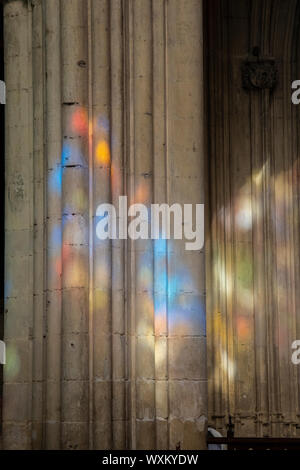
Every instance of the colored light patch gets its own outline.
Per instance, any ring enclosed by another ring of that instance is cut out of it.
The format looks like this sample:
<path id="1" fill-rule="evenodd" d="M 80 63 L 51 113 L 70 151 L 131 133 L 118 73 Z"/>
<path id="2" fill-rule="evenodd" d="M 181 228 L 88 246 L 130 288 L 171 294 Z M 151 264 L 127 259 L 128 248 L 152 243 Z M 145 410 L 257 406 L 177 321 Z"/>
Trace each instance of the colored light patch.
<path id="1" fill-rule="evenodd" d="M 245 317 L 241 317 L 241 315 L 237 320 L 237 329 L 239 338 L 243 340 L 247 339 L 249 337 L 250 329 L 249 319 Z"/>
<path id="2" fill-rule="evenodd" d="M 62 167 L 66 167 L 72 165 L 85 165 L 85 161 L 83 156 L 80 150 L 77 146 L 64 143 L 62 151 Z"/>
<path id="3" fill-rule="evenodd" d="M 159 240 L 155 240 L 154 242 L 155 258 L 163 258 L 166 256 L 167 252 L 167 242 L 165 238 L 160 238 Z"/>
<path id="4" fill-rule="evenodd" d="M 169 304 L 169 329 L 171 334 L 178 335 L 190 335 L 199 334 L 197 335 L 205 334 L 206 328 L 205 308 L 203 300 L 201 296 L 181 294 L 175 297 L 172 303 Z"/>
<path id="5" fill-rule="evenodd" d="M 153 273 L 149 268 L 145 267 L 144 267 L 140 269 L 139 270 L 138 272 L 139 284 L 143 290 L 146 290 L 151 289 L 153 280 Z"/>
<path id="6" fill-rule="evenodd" d="M 68 262 L 63 265 L 65 287 L 82 287 L 86 285 L 88 276 L 85 260 L 84 256 L 79 256 L 81 255 L 76 254 L 76 250 L 73 249 L 68 259 Z"/>
<path id="7" fill-rule="evenodd" d="M 252 258 L 247 254 L 242 257 L 241 256 L 237 265 L 237 280 L 239 288 L 248 289 L 252 286 L 253 278 L 253 271 Z"/>
<path id="8" fill-rule="evenodd" d="M 213 316 L 213 330 L 218 338 L 219 338 L 220 342 L 224 345 L 226 344 L 227 334 L 227 329 L 226 322 L 221 313 L 221 312 L 216 311 Z"/>
<path id="9" fill-rule="evenodd" d="M 72 150 L 70 146 L 66 144 L 63 145 L 62 154 L 62 166 L 65 166 L 70 162 L 71 158 Z"/>
<path id="10" fill-rule="evenodd" d="M 7 345 L 6 352 L 6 361 L 5 370 L 6 378 L 7 380 L 11 380 L 15 378 L 18 374 L 20 370 L 21 366 L 21 361 L 16 347 L 11 345 Z"/>
<path id="11" fill-rule="evenodd" d="M 156 274 L 155 284 L 157 287 L 157 289 L 162 290 L 166 289 L 167 285 L 168 278 L 166 268 L 162 267 L 159 269 L 157 275 Z"/>
<path id="12" fill-rule="evenodd" d="M 88 132 L 88 115 L 87 111 L 83 108 L 78 108 L 74 113 L 72 117 L 72 131 L 81 135 L 86 135 Z"/>
<path id="13" fill-rule="evenodd" d="M 57 275 L 60 276 L 61 276 L 62 272 L 62 260 L 60 256 L 56 258 L 55 265 L 55 270 Z"/>
<path id="14" fill-rule="evenodd" d="M 169 300 L 171 300 L 177 295 L 184 292 L 192 292 L 194 289 L 194 287 L 192 279 L 188 272 L 185 268 L 181 268 L 183 269 L 177 270 L 176 275 L 170 276 L 168 278 L 168 294 Z"/>
<path id="15" fill-rule="evenodd" d="M 167 305 L 165 296 L 160 296 L 159 298 L 156 294 L 155 297 L 155 303 L 154 307 L 155 311 L 155 330 L 156 334 L 163 334 L 167 332 Z"/>
<path id="16" fill-rule="evenodd" d="M 161 314 L 155 314 L 155 334 L 158 335 L 166 334 L 167 332 L 166 319 L 166 315 L 164 312 Z"/>
<path id="17" fill-rule="evenodd" d="M 110 130 L 110 126 L 109 121 L 106 116 L 100 116 L 98 119 L 97 123 L 99 131 L 103 131 L 108 134 Z"/>
<path id="18" fill-rule="evenodd" d="M 140 298 L 142 301 L 140 307 L 140 314 L 137 323 L 137 329 L 141 335 L 149 335 L 153 334 L 153 327 L 154 309 L 153 302 L 151 298 L 146 296 L 143 300 Z"/>
<path id="19" fill-rule="evenodd" d="M 87 210 L 87 195 L 85 190 L 80 188 L 76 188 L 78 189 L 75 189 L 72 195 L 72 199 L 73 205 L 69 204 L 64 207 L 63 214 L 65 216 L 76 214 L 82 214 L 86 212 Z"/>
<path id="20" fill-rule="evenodd" d="M 104 263 L 99 264 L 99 265 L 95 267 L 95 285 L 105 291 L 110 289 L 111 283 L 111 269 L 107 267 Z"/>
<path id="21" fill-rule="evenodd" d="M 58 166 L 49 172 L 49 180 L 48 178 L 49 184 L 49 188 L 53 193 L 60 194 L 62 187 L 62 170 L 60 166 Z"/>
<path id="22" fill-rule="evenodd" d="M 69 245 L 65 243 L 63 246 L 62 251 L 62 258 L 64 264 L 68 259 L 69 259 L 71 251 L 71 249 L 70 245 Z"/>
<path id="23" fill-rule="evenodd" d="M 228 377 L 229 380 L 233 380 L 236 372 L 236 367 L 232 359 L 228 356 L 227 352 L 223 350 L 221 353 L 221 366 L 224 372 L 227 373 Z"/>
<path id="24" fill-rule="evenodd" d="M 59 245 L 60 247 L 62 237 L 61 226 L 59 225 L 57 225 L 53 227 L 50 238 L 50 244 L 51 248 L 57 248 Z"/>
<path id="25" fill-rule="evenodd" d="M 109 144 L 104 140 L 102 140 L 97 144 L 96 149 L 96 160 L 99 164 L 104 165 L 109 165 L 110 163 L 111 158 L 110 153 L 110 149 Z"/>
<path id="26" fill-rule="evenodd" d="M 136 203 L 144 203 L 149 200 L 149 196 L 150 192 L 149 193 L 149 188 L 148 184 L 144 183 L 140 183 L 137 188 L 136 191 L 134 199 L 135 204 Z"/>
<path id="27" fill-rule="evenodd" d="M 228 272 L 227 274 L 226 271 L 225 266 L 223 262 L 216 262 L 214 266 L 214 272 L 216 277 L 219 281 L 220 285 L 220 288 L 223 294 L 231 295 L 233 288 L 233 282 L 231 274 Z"/>
<path id="28" fill-rule="evenodd" d="M 12 288 L 12 282 L 10 281 L 5 281 L 4 290 L 4 294 L 5 298 L 9 298 L 11 296 Z"/>
<path id="29" fill-rule="evenodd" d="M 242 230 L 247 231 L 251 229 L 252 227 L 252 208 L 250 199 L 246 198 L 241 201 L 239 201 L 236 213 L 236 223 L 238 227 Z"/>
<path id="30" fill-rule="evenodd" d="M 108 308 L 109 298 L 107 292 L 101 291 L 96 291 L 95 296 L 95 303 L 94 305 L 96 310 L 103 310 Z"/>

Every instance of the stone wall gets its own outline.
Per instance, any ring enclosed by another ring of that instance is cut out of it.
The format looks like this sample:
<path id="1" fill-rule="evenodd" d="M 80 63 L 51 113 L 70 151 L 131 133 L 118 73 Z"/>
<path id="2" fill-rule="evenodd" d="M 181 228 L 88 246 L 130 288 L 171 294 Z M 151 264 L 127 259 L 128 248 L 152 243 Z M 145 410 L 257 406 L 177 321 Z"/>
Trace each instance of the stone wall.
<path id="1" fill-rule="evenodd" d="M 117 202 L 119 195 L 127 194 L 130 202 L 204 203 L 202 0 L 14 0 L 5 3 L 5 64 L 7 92 L 6 117 L 6 280 L 5 339 L 7 346 L 7 364 L 4 371 L 3 444 L 5 449 L 106 449 L 111 448 L 166 449 L 205 448 L 207 404 L 206 396 L 205 285 L 204 252 L 185 252 L 183 242 L 121 241 L 101 242 L 95 237 L 96 209 L 103 202 Z"/>
<path id="2" fill-rule="evenodd" d="M 254 436 L 299 437 L 299 367 L 292 363 L 292 343 L 299 338 L 299 281 L 299 107 L 291 104 L 292 82 L 299 78 L 299 29 L 300 1 L 244 0 L 206 1 L 207 34 L 209 101 L 209 151 L 210 193 L 207 199 L 210 205 L 210 226 L 207 239 L 207 331 L 208 343 L 209 421 L 224 434 L 230 414 L 234 419 L 236 436 Z M 273 61 L 278 72 L 276 87 L 270 88 L 261 81 L 262 74 L 251 74 L 256 87 L 247 88 L 243 78 L 245 63 L 264 65 L 268 61 Z"/>

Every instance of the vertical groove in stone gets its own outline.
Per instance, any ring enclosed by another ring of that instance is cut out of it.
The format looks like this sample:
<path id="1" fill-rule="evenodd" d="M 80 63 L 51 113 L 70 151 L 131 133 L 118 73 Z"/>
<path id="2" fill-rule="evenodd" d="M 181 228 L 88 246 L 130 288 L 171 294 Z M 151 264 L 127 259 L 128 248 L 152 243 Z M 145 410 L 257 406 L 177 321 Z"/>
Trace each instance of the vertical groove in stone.
<path id="1" fill-rule="evenodd" d="M 124 240 L 115 240 L 112 245 L 112 342 L 112 432 L 114 449 L 126 449 L 126 384 L 125 355 L 125 316 L 124 303 L 125 299 L 124 282 L 125 265 L 124 260 Z M 111 134 L 110 138 L 111 156 L 111 194 L 112 204 L 117 208 L 119 204 L 119 196 L 124 196 L 124 145 L 123 112 L 123 11 L 121 0 L 116 0 L 110 4 L 110 38 L 111 84 Z"/>
<path id="2" fill-rule="evenodd" d="M 111 307 L 112 303 L 111 295 L 112 281 L 112 244 L 110 240 L 99 240 L 96 236 L 94 250 L 94 320 L 93 324 L 94 334 L 94 358 L 93 362 L 94 374 L 94 447 L 98 449 L 112 449 L 112 313 Z M 92 59 L 93 131 L 94 175 L 93 181 L 94 187 L 94 215 L 100 204 L 111 202 L 111 105 L 110 62 L 110 37 L 109 30 L 110 0 L 92 0 Z M 95 217 L 95 230 L 100 218 Z"/>
<path id="3" fill-rule="evenodd" d="M 218 222 L 216 217 L 213 217 L 213 213 L 218 204 L 217 192 L 218 194 L 219 183 L 217 175 L 217 164 L 216 160 L 213 156 L 217 155 L 218 136 L 217 115 L 216 110 L 217 102 L 216 95 L 219 88 L 216 78 L 220 76 L 219 67 L 219 62 L 210 60 L 209 54 L 207 52 L 207 58 L 208 78 L 207 85 L 210 95 L 210 101 L 208 104 L 209 127 L 210 126 L 209 152 L 211 156 L 209 166 L 211 178 L 215 183 L 210 186 L 209 191 L 209 207 L 211 214 L 211 218 L 209 228 L 209 235 L 206 241 L 206 257 L 207 261 L 206 266 L 206 286 L 208 294 L 207 299 L 207 339 L 208 361 L 208 378 L 210 379 L 208 383 L 208 408 L 209 414 L 222 415 L 220 408 L 219 391 L 221 370 L 216 365 L 219 360 L 219 349 L 214 345 L 213 338 L 218 335 L 217 326 L 214 320 L 216 316 L 221 317 L 221 312 L 218 311 L 218 298 L 219 292 L 218 285 L 214 280 L 214 269 L 217 247 Z M 216 0 L 210 2 L 206 2 L 206 14 L 209 18 L 216 11 L 214 23 L 215 27 L 210 30 L 207 25 L 207 40 L 206 45 L 208 51 L 213 50 L 218 47 L 216 44 L 217 40 L 213 35 L 222 30 L 220 24 L 220 9 L 216 9 Z"/>
<path id="4" fill-rule="evenodd" d="M 266 328 L 266 308 L 264 282 L 264 257 L 259 254 L 258 250 L 253 250 L 253 267 L 255 274 L 253 281 L 253 296 L 255 321 L 254 324 L 254 339 L 256 346 L 256 363 L 255 367 L 256 383 L 256 393 L 257 407 L 261 412 L 261 418 L 257 424 L 257 435 L 264 435 L 263 422 L 269 421 L 268 386 L 267 371 L 268 367 L 266 346 L 265 342 L 267 337 Z M 262 114 L 260 96 L 255 99 L 251 99 L 250 104 L 251 147 L 252 170 L 253 174 L 259 175 L 262 170 L 263 164 L 262 139 L 260 125 L 257 125 L 257 115 Z M 263 246 L 264 240 L 264 233 L 259 222 L 259 217 L 263 210 L 263 178 L 258 178 L 256 184 L 252 185 L 253 234 L 253 242 L 254 246 Z M 251 16 L 251 24 L 256 26 L 260 15 L 261 2 L 255 1 L 252 6 Z M 251 31 L 250 44 L 260 44 L 261 27 L 252 27 Z"/>
<path id="5" fill-rule="evenodd" d="M 166 46 L 166 4 L 164 0 L 153 0 L 152 5 L 153 39 L 153 160 L 153 203 L 158 204 L 168 203 L 168 182 L 166 152 Z M 156 420 L 156 449 L 169 449 L 169 441 L 168 418 L 169 414 L 168 391 L 168 347 L 167 292 L 168 288 L 167 271 L 167 241 L 154 241 L 154 296 L 155 328 L 155 398 Z"/>
<path id="6" fill-rule="evenodd" d="M 229 201 L 233 184 L 231 173 L 230 132 L 230 121 L 223 122 L 217 117 L 215 127 L 216 136 L 212 145 L 222 148 L 224 153 L 216 164 L 216 182 L 214 190 L 216 202 L 222 223 L 216 223 L 216 236 L 219 242 L 217 248 L 218 256 L 218 265 L 217 269 L 221 274 L 221 287 L 216 288 L 214 284 L 207 286 L 207 290 L 214 289 L 216 294 L 219 298 L 219 312 L 214 311 L 214 315 L 219 315 L 221 320 L 218 326 L 218 332 L 220 339 L 215 361 L 215 371 L 218 375 L 219 385 L 210 390 L 217 398 L 217 415 L 229 414 L 232 398 L 235 393 L 235 384 L 229 379 L 227 371 L 236 346 L 233 335 L 235 320 L 234 316 L 226 320 L 226 312 L 232 308 L 234 300 L 231 296 L 220 296 L 219 289 L 225 290 L 233 277 L 233 273 L 236 255 L 230 242 L 234 228 L 230 225 L 233 219 L 232 206 L 222 207 L 223 201 Z M 220 64 L 215 65 L 215 82 L 212 86 L 215 90 L 215 100 L 220 100 L 225 115 L 228 111 L 232 100 L 230 95 L 220 91 L 226 89 L 229 71 L 226 65 L 228 60 L 228 32 L 227 25 L 223 25 L 218 14 L 218 22 L 216 22 L 216 31 L 218 35 L 218 40 L 226 59 Z M 220 9 L 223 15 L 228 13 L 228 4 L 224 3 Z M 226 364 L 225 368 L 219 366 L 222 362 Z M 225 332 L 225 326 L 227 321 L 227 331 Z M 210 338 L 210 331 L 207 336 Z M 224 239 L 224 244 L 220 243 Z"/>
<path id="7" fill-rule="evenodd" d="M 85 0 L 64 0 L 60 2 L 61 12 L 61 29 L 62 117 L 63 140 L 62 157 L 63 176 L 62 181 L 63 240 L 62 267 L 63 308 L 62 322 L 62 449 L 88 449 L 89 424 L 89 369 L 88 364 L 89 298 L 89 157 L 88 90 L 88 30 L 87 5 Z"/>
<path id="8" fill-rule="evenodd" d="M 125 106 L 126 112 L 125 119 L 126 171 L 126 193 L 128 197 L 128 204 L 132 204 L 134 197 L 134 188 L 135 180 L 134 176 L 135 152 L 135 145 L 134 92 L 133 63 L 134 52 L 133 49 L 133 0 L 123 1 L 126 22 L 125 51 L 125 71 L 126 73 L 124 82 L 125 90 Z M 128 360 L 128 381 L 129 385 L 128 396 L 128 428 L 127 447 L 131 449 L 136 449 L 136 364 L 135 341 L 135 253 L 133 247 L 133 241 L 128 239 L 126 245 L 127 250 L 126 257 L 127 264 L 126 277 L 126 289 L 127 293 L 126 312 L 128 343 L 126 352 Z"/>
<path id="9" fill-rule="evenodd" d="M 155 431 L 155 391 L 154 320 L 153 289 L 153 248 L 152 239 L 147 240 L 137 240 L 132 244 L 132 248 L 135 252 L 135 322 L 134 326 L 136 363 L 135 367 L 136 379 L 136 449 L 154 449 L 156 444 Z M 129 172 L 134 172 L 134 193 L 130 196 L 135 204 L 144 204 L 148 209 L 153 200 L 153 137 L 152 66 L 152 4 L 151 0 L 133 0 L 133 53 L 134 113 L 134 136 L 136 149 L 134 155 L 134 168 L 129 168 Z"/>
<path id="10" fill-rule="evenodd" d="M 248 434 L 254 433 L 253 422 L 247 420 L 247 416 L 253 414 L 254 410 L 252 399 L 256 392 L 255 376 L 254 372 L 255 366 L 255 353 L 253 349 L 254 339 L 254 311 L 252 254 L 253 254 L 251 213 L 252 209 L 252 183 L 251 178 L 244 178 L 239 168 L 243 167 L 243 172 L 251 174 L 251 140 L 248 129 L 249 123 L 250 100 L 248 94 L 244 95 L 241 80 L 240 62 L 239 58 L 243 51 L 250 49 L 249 40 L 250 25 L 244 19 L 242 38 L 234 46 L 236 57 L 234 64 L 234 70 L 232 74 L 236 83 L 236 89 L 229 87 L 229 110 L 235 110 L 242 109 L 239 119 L 229 119 L 229 126 L 230 138 L 229 153 L 231 165 L 231 195 L 235 202 L 226 199 L 224 218 L 225 222 L 229 204 L 231 209 L 233 237 L 234 242 L 232 247 L 233 259 L 233 275 L 230 280 L 226 275 L 227 296 L 221 296 L 233 301 L 228 304 L 227 313 L 232 305 L 231 313 L 228 317 L 234 326 L 232 331 L 234 345 L 232 357 L 227 350 L 228 363 L 227 367 L 223 368 L 228 382 L 235 391 L 235 408 L 239 417 L 245 417 Z M 226 26 L 228 41 L 228 48 L 232 44 L 230 36 L 235 19 Z M 243 154 L 238 140 L 233 140 L 232 135 L 243 135 Z M 239 214 L 248 214 L 248 220 L 244 222 L 245 230 L 243 229 Z M 241 273 L 243 264 L 249 262 L 249 270 Z M 246 15 L 249 6 L 243 5 L 242 15 Z M 227 255 L 224 260 L 225 273 L 229 272 L 226 270 Z M 237 422 L 237 432 L 242 429 Z M 247 361 L 248 371 L 243 367 Z M 224 390 L 224 398 L 226 399 L 227 390 Z M 231 409 L 227 410 L 226 414 L 231 414 Z"/>
<path id="11" fill-rule="evenodd" d="M 278 302 L 276 300 L 276 288 L 278 281 L 276 265 L 277 261 L 273 254 L 273 249 L 276 245 L 276 234 L 273 229 L 275 202 L 275 159 L 273 139 L 274 135 L 272 125 L 272 98 L 268 90 L 263 90 L 261 94 L 261 105 L 263 120 L 263 125 L 261 130 L 262 138 L 262 146 L 261 150 L 263 157 L 264 165 L 264 169 L 262 177 L 263 189 L 264 239 L 264 262 L 265 284 L 266 316 L 266 354 L 268 385 L 267 393 L 268 395 L 268 408 L 270 424 L 270 430 L 273 435 L 278 435 L 279 425 L 277 418 L 280 407 L 279 400 L 280 377 L 276 372 L 278 369 L 278 356 L 276 348 L 276 344 L 279 333 L 279 319 L 280 315 Z M 262 6 L 263 18 L 261 40 L 261 49 L 263 54 L 267 56 L 271 54 L 271 23 L 273 19 L 271 13 L 272 8 L 270 2 L 265 0 Z"/>
<path id="12" fill-rule="evenodd" d="M 46 317 L 46 353 L 45 376 L 44 449 L 59 449 L 61 445 L 61 362 L 62 306 L 61 280 L 62 272 L 62 167 L 61 156 L 62 152 L 61 101 L 60 16 L 59 0 L 48 0 L 45 4 L 45 27 L 46 31 L 45 48 L 46 94 L 45 150 L 47 163 L 46 174 L 47 202 L 47 294 Z"/>
<path id="13" fill-rule="evenodd" d="M 32 12 L 32 55 L 33 109 L 33 144 L 34 200 L 34 249 L 33 253 L 34 271 L 34 282 L 33 291 L 34 307 L 33 311 L 32 352 L 33 357 L 32 374 L 32 449 L 40 449 L 42 445 L 43 397 L 44 363 L 44 342 L 43 338 L 44 334 L 45 291 L 46 279 L 45 270 L 46 266 L 45 261 L 45 197 L 46 193 L 45 188 L 44 131 L 44 36 L 43 10 L 42 2 L 36 2 Z"/>
<path id="14" fill-rule="evenodd" d="M 223 256 L 225 283 L 228 282 L 227 279 L 233 279 L 234 260 L 235 255 L 231 241 L 234 236 L 234 229 L 233 225 L 234 215 L 232 205 L 223 211 L 223 217 L 224 225 L 222 228 L 222 233 L 220 238 L 225 240 L 225 248 L 222 254 Z M 228 202 L 232 191 L 233 179 L 231 172 L 232 167 L 230 146 L 230 123 L 227 119 L 223 126 L 220 125 L 219 132 L 220 137 L 224 151 L 223 173 L 225 177 L 219 183 L 217 187 L 217 192 L 222 187 L 221 194 Z M 230 380 L 227 373 L 223 370 L 223 381 L 227 396 L 224 396 L 222 400 L 223 413 L 229 414 L 234 402 L 234 398 L 236 391 L 236 385 L 234 381 Z M 227 320 L 227 327 L 226 338 L 228 351 L 227 352 L 227 368 L 230 363 L 231 359 L 234 355 L 235 345 L 234 335 L 235 329 L 235 319 L 232 317 Z M 230 71 L 226 66 L 222 65 L 219 72 L 219 83 L 217 93 L 226 88 L 230 75 Z M 228 29 L 230 26 L 225 25 L 223 29 L 220 25 L 220 37 L 226 56 L 226 60 L 229 61 L 228 52 Z M 232 310 L 234 301 L 231 295 L 226 297 L 220 307 L 226 312 Z M 223 95 L 223 107 L 225 115 L 229 112 L 231 101 L 230 97 L 226 94 Z M 228 11 L 228 5 L 224 5 L 223 10 Z"/>
<path id="15" fill-rule="evenodd" d="M 28 109 L 29 113 L 28 126 L 29 133 L 27 137 L 30 145 L 30 170 L 32 179 L 32 183 L 28 192 L 30 203 L 29 202 L 30 214 L 30 220 L 33 227 L 33 234 L 35 233 L 35 202 L 35 173 L 34 150 L 35 139 L 34 138 L 34 102 L 33 81 L 34 77 L 33 76 L 33 23 L 32 10 L 30 5 L 28 5 L 28 18 L 27 29 L 29 49 L 28 62 L 28 77 L 31 85 L 28 91 L 29 104 Z M 29 426 L 28 445 L 31 450 L 32 446 L 32 437 L 33 425 L 32 421 L 33 415 L 33 371 L 34 361 L 33 357 L 34 351 L 33 343 L 34 331 L 34 313 L 35 301 L 34 297 L 35 279 L 35 241 L 33 235 L 32 245 L 32 255 L 30 261 L 30 284 L 32 291 L 32 309 L 28 324 L 29 328 L 28 347 L 31 357 L 28 367 L 28 376 L 29 380 L 28 389 L 29 394 L 27 406 Z"/>
<path id="16" fill-rule="evenodd" d="M 94 215 L 94 190 L 93 139 L 93 82 L 92 37 L 92 1 L 88 0 L 88 6 L 87 4 L 88 13 L 88 152 L 89 156 L 88 160 L 89 164 L 89 327 L 88 325 L 89 333 L 89 412 L 89 449 L 94 449 L 94 287 Z"/>
<path id="17" fill-rule="evenodd" d="M 271 98 L 269 90 L 263 90 L 261 97 L 262 114 L 263 118 L 262 135 L 262 152 L 265 163 L 265 170 L 263 174 L 264 205 L 263 203 L 265 236 L 264 241 L 264 258 L 266 313 L 267 355 L 266 360 L 268 365 L 267 369 L 268 379 L 268 403 L 271 420 L 271 432 L 277 435 L 277 420 L 271 418 L 276 416 L 279 410 L 278 402 L 279 378 L 276 373 L 278 356 L 275 346 L 278 335 L 278 305 L 275 300 L 276 296 L 277 273 L 276 266 L 276 260 L 272 252 L 272 246 L 276 245 L 276 236 L 273 230 L 273 218 L 275 199 L 275 181 L 273 177 L 275 169 L 274 152 L 272 140 L 272 125 Z M 262 7 L 263 15 L 261 45 L 262 53 L 267 56 L 270 54 L 271 4 L 265 0 Z"/>

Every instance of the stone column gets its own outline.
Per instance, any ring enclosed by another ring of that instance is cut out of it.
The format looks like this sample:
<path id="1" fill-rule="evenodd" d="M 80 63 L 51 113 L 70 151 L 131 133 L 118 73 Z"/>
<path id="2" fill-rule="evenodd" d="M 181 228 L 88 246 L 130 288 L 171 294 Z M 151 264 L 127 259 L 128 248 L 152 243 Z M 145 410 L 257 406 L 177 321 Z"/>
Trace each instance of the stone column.
<path id="1" fill-rule="evenodd" d="M 3 447 L 9 449 L 24 449 L 32 447 L 32 438 L 34 426 L 34 404 L 38 387 L 34 374 L 35 367 L 42 358 L 32 355 L 36 334 L 34 318 L 36 314 L 43 319 L 44 311 L 42 305 L 36 312 L 35 289 L 36 272 L 34 255 L 38 225 L 35 217 L 43 205 L 43 197 L 35 209 L 35 196 L 34 191 L 36 184 L 33 154 L 33 95 L 32 54 L 33 48 L 32 25 L 32 14 L 25 3 L 18 1 L 5 4 L 4 32 L 6 45 L 5 50 L 5 79 L 7 85 L 6 124 L 6 149 L 5 162 L 6 178 L 5 245 L 6 249 L 5 266 L 5 340 L 7 347 L 7 363 L 4 370 L 3 411 Z M 36 128 L 35 144 L 37 144 L 40 127 Z M 44 272 L 42 268 L 40 281 L 43 282 Z"/>
<path id="2" fill-rule="evenodd" d="M 118 204 L 119 195 L 128 195 L 128 203 L 194 203 L 204 203 L 204 180 L 202 0 L 37 0 L 30 2 L 14 0 L 5 4 L 5 31 L 7 102 L 6 131 L 6 304 L 5 335 L 8 363 L 5 368 L 3 437 L 5 448 L 93 449 L 146 449 L 205 448 L 206 425 L 205 273 L 203 252 L 185 252 L 184 241 L 101 241 L 96 238 L 97 207 L 102 203 Z"/>

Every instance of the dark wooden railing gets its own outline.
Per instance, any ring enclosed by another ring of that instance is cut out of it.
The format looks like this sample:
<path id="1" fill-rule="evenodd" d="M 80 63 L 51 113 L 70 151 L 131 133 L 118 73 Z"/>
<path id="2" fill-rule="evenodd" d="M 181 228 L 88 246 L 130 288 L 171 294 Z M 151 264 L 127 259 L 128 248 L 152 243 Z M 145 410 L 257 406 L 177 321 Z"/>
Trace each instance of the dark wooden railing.
<path id="1" fill-rule="evenodd" d="M 233 438 L 235 437 L 217 438 L 209 437 L 207 441 L 208 444 L 222 445 L 227 445 L 228 451 L 235 450 L 276 450 L 300 450 L 300 439 L 296 438 Z"/>
<path id="2" fill-rule="evenodd" d="M 300 451 L 300 438 L 271 438 L 267 437 L 263 438 L 251 437 L 244 438 L 234 437 L 234 426 L 233 421 L 231 416 L 229 416 L 229 422 L 227 426 L 227 437 L 216 438 L 212 437 L 208 437 L 207 444 L 220 445 L 226 445 L 228 451 L 237 450 L 269 450 L 280 451 L 289 450 Z"/>

